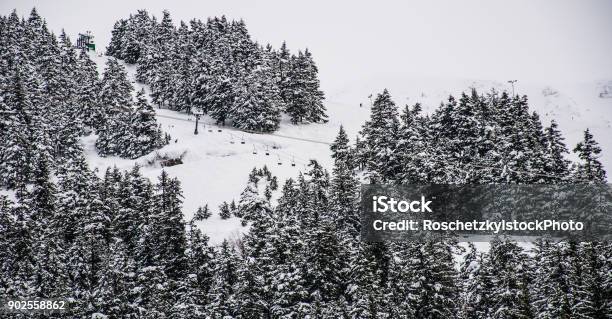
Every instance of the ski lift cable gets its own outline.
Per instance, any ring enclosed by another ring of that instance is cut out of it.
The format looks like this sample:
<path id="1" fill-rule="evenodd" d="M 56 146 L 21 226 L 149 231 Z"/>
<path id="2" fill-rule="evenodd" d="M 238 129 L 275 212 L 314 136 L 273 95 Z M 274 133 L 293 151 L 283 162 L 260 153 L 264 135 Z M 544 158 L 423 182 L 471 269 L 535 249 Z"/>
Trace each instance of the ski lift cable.
<path id="1" fill-rule="evenodd" d="M 281 149 L 277 149 L 275 152 L 277 155 L 288 160 L 292 160 L 291 159 L 295 162 L 298 162 L 302 164 L 306 164 L 310 161 L 305 161 L 295 160 L 295 158 L 301 159 L 300 158 L 300 157 L 288 153 L 280 150 Z"/>
<path id="2" fill-rule="evenodd" d="M 300 160 L 296 162 L 306 163 L 310 163 L 308 162 L 311 160 L 305 159 L 292 153 L 287 152 L 278 147 L 275 150 L 276 153 L 282 153 L 286 156 L 290 158 L 291 157 L 300 159 Z M 266 149 L 267 152 L 269 152 L 269 146 L 267 143 L 254 141 L 252 138 L 247 138 L 254 144 L 260 144 L 262 149 Z"/>
<path id="3" fill-rule="evenodd" d="M 553 178 L 561 179 L 564 177 L 555 175 L 538 173 L 516 170 L 506 167 L 508 171 L 518 174 L 523 174 L 535 176 L 539 176 Z M 274 133 L 267 136 L 286 138 L 307 142 L 322 144 L 331 145 L 331 143 L 320 141 L 308 139 L 301 138 L 279 134 Z M 474 167 L 498 170 L 503 170 L 503 167 L 497 167 L 467 163 L 463 165 Z M 157 114 L 155 115 L 161 117 L 171 119 L 188 122 L 192 122 L 182 118 L 164 115 Z M 449 164 L 449 162 L 434 155 L 430 155 L 430 157 L 435 158 L 442 160 L 445 164 Z M 579 179 L 582 181 L 589 182 L 589 180 L 583 179 Z M 203 125 L 206 123 L 199 123 L 199 125 Z M 464 171 L 468 174 L 470 172 Z M 208 124 L 208 125 L 212 126 L 212 124 Z M 262 144 L 268 146 L 263 143 L 259 143 Z M 244 132 L 251 133 L 246 131 Z"/>
<path id="4" fill-rule="evenodd" d="M 297 158 L 306 163 L 308 163 L 311 161 L 308 159 L 306 159 L 296 155 L 295 154 L 286 152 L 282 150 L 277 150 L 280 152 L 292 157 Z"/>
<path id="5" fill-rule="evenodd" d="M 293 157 L 293 162 L 302 164 L 306 166 L 309 161 L 294 154 L 290 154 L 286 152 L 281 150 L 277 147 L 273 147 L 277 152 L 277 156 L 279 151 L 287 155 L 282 157 L 288 160 Z M 323 144 L 327 145 L 331 145 L 330 143 L 294 137 L 283 135 L 274 134 L 270 134 L 270 136 L 287 138 L 307 142 Z M 175 120 L 191 122 L 182 118 L 164 115 L 155 114 L 158 116 L 165 118 L 173 119 Z M 267 156 L 270 152 L 268 144 L 260 142 L 256 142 L 264 147 L 265 145 Z M 204 127 L 207 123 L 203 121 L 198 124 Z M 273 146 L 276 146 L 277 142 L 273 142 Z M 232 136 L 234 135 L 231 132 L 227 132 Z M 209 126 L 213 126 L 213 124 L 208 123 Z M 251 138 L 246 138 L 249 140 L 254 140 Z M 214 144 L 219 145 L 219 142 Z M 295 160 L 296 157 L 299 160 Z M 244 140 L 244 134 L 243 137 Z"/>
<path id="6" fill-rule="evenodd" d="M 255 144 L 259 144 L 260 146 L 260 148 L 265 149 L 268 154 L 270 149 L 269 145 L 264 142 L 261 142 L 253 141 L 253 139 L 249 138 L 250 141 L 255 145 Z M 289 157 L 294 156 L 294 155 L 281 150 L 280 148 L 276 148 L 275 151 L 277 154 L 282 153 Z M 300 158 L 301 157 L 295 156 L 296 157 Z"/>
<path id="7" fill-rule="evenodd" d="M 280 152 L 281 153 L 285 154 L 281 157 L 288 159 L 293 157 L 293 162 L 308 163 L 309 161 L 294 154 L 288 153 L 277 147 L 275 150 L 278 156 Z M 262 142 L 257 141 L 254 139 L 250 137 L 245 138 L 243 134 L 243 140 L 247 140 L 254 145 L 259 144 L 261 149 L 266 149 L 266 153 L 269 153 L 269 144 Z M 295 158 L 297 158 L 302 160 L 305 162 L 299 161 L 301 160 L 296 161 Z M 276 144 L 274 141 L 274 146 L 276 146 Z"/>
<path id="8" fill-rule="evenodd" d="M 209 141 L 220 148 L 223 147 L 223 142 L 222 144 L 219 140 L 218 142 L 217 136 L 213 135 L 209 135 L 208 137 L 207 135 L 207 141 Z M 204 133 L 206 130 L 206 124 L 202 122 L 200 122 L 199 121 L 198 126 L 202 128 Z M 163 117 L 178 120 L 185 121 L 184 119 L 173 117 L 161 115 L 156 115 Z"/>
<path id="9" fill-rule="evenodd" d="M 294 160 L 292 157 L 280 154 L 281 153 L 274 153 L 278 156 L 277 157 L 279 160 L 282 159 L 287 162 L 292 163 L 297 163 L 301 164 L 306 165 L 306 163 L 302 163 L 304 162 Z M 293 164 L 292 166 L 294 166 Z"/>
<path id="10" fill-rule="evenodd" d="M 269 146 L 267 145 L 262 143 L 256 142 L 252 142 L 253 149 L 252 151 L 253 155 L 257 155 L 259 152 L 256 150 L 258 149 L 257 144 L 260 144 L 264 148 Z M 223 139 L 225 143 L 224 144 L 228 142 L 232 143 L 233 139 L 236 136 L 228 131 L 226 136 Z M 286 155 L 280 154 L 276 151 L 277 159 L 278 159 L 282 161 L 290 161 L 290 155 Z M 215 139 L 219 138 L 218 136 L 214 135 L 211 137 Z M 246 140 L 252 140 L 247 138 L 248 139 L 244 139 L 246 144 Z M 270 153 L 269 148 L 266 153 Z M 221 146 L 222 147 L 219 143 L 214 143 Z"/>
<path id="11" fill-rule="evenodd" d="M 265 152 L 270 153 L 269 149 L 267 144 L 265 144 L 258 142 L 252 142 L 253 148 L 253 155 L 257 155 L 258 154 L 257 149 L 257 144 L 261 145 L 263 149 L 264 148 L 268 148 Z M 223 139 L 226 144 L 228 142 L 233 144 L 234 139 L 235 135 L 230 132 L 227 132 L 228 136 L 227 134 Z M 286 161 L 290 161 L 291 155 L 285 155 L 278 153 L 278 148 L 276 154 L 278 159 L 282 159 Z M 247 138 L 243 140 L 245 141 L 245 145 L 246 144 L 246 140 L 248 140 L 252 141 L 252 139 Z M 219 137 L 214 135 L 210 137 L 215 139 Z M 222 146 L 218 143 L 214 143 L 216 144 Z M 229 135 L 229 140 L 228 138 Z M 297 162 L 299 161 L 294 161 Z"/>
<path id="12" fill-rule="evenodd" d="M 313 139 L 303 138 L 275 133 L 267 134 L 265 136 L 277 137 L 296 140 L 311 143 L 327 145 L 331 145 L 332 143 L 327 142 Z M 193 122 L 182 118 L 166 115 L 156 114 L 156 116 L 164 118 L 172 119 L 187 122 Z M 229 130 L 239 132 L 243 132 L 253 134 L 259 134 L 259 132 L 252 131 L 246 130 L 242 130 L 234 128 L 225 127 L 225 129 L 229 131 Z M 220 129 L 218 125 L 216 125 L 202 121 L 201 123 L 211 126 L 217 126 L 217 129 Z"/>

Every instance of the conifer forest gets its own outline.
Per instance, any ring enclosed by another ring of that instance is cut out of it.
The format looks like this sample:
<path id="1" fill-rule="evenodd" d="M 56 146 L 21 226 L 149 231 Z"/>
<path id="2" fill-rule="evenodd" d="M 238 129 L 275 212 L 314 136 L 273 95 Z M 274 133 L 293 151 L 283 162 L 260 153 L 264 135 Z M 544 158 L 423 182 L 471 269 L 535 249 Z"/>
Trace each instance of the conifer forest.
<path id="1" fill-rule="evenodd" d="M 444 94 L 431 108 L 412 98 L 408 102 L 382 87 L 361 104 L 339 112 L 335 95 L 324 94 L 317 61 L 327 53 L 291 46 L 287 43 L 258 44 L 244 20 L 193 12 L 191 20 L 178 21 L 169 10 L 157 15 L 143 9 L 109 22 L 109 41 L 91 49 L 78 44 L 76 34 L 50 28 L 45 17 L 30 7 L 31 11 L 0 11 L 0 300 L 67 300 L 69 307 L 63 312 L 1 312 L 0 318 L 173 318 L 255 319 L 264 318 L 570 319 L 612 319 L 612 243 L 537 240 L 526 245 L 504 236 L 494 237 L 484 250 L 479 243 L 457 241 L 371 242 L 362 239 L 360 211 L 361 184 L 606 184 L 605 139 L 610 139 L 582 126 L 571 144 L 562 124 L 538 111 L 539 103 L 514 88 L 464 86 L 459 93 Z M 364 121 L 349 117 L 363 111 Z M 330 140 L 321 139 L 323 132 L 333 132 Z"/>

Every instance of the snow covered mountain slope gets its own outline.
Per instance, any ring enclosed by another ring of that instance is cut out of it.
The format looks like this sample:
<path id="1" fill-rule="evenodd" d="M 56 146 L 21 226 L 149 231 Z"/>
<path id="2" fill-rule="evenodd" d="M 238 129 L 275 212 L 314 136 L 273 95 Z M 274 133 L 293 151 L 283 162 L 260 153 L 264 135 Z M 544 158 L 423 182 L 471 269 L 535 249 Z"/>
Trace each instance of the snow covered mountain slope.
<path id="1" fill-rule="evenodd" d="M 155 180 L 163 169 L 181 181 L 184 198 L 183 210 L 187 218 L 191 218 L 199 206 L 208 204 L 214 215 L 199 225 L 211 238 L 212 243 L 217 243 L 244 229 L 237 218 L 223 220 L 217 215 L 219 205 L 224 201 L 238 200 L 240 194 L 245 187 L 249 173 L 255 167 L 260 168 L 266 165 L 279 179 L 281 187 L 287 178 L 298 176 L 299 172 L 304 170 L 310 159 L 316 159 L 326 167 L 331 167 L 329 144 L 339 129 L 331 125 L 318 124 L 299 126 L 290 125 L 288 119 L 283 119 L 281 129 L 272 134 L 249 134 L 230 128 L 211 125 L 214 121 L 206 116 L 200 120 L 199 134 L 194 136 L 195 119 L 185 114 L 163 109 L 157 109 L 157 119 L 163 130 L 173 136 L 170 145 L 148 155 L 135 160 L 124 159 L 116 157 L 99 157 L 94 146 L 97 136 L 88 136 L 82 140 L 90 165 L 102 175 L 105 169 L 114 165 L 122 169 L 129 169 L 137 163 L 142 167 L 142 174 Z M 161 155 L 178 156 L 183 155 L 183 164 L 175 166 L 163 168 L 158 163 L 149 166 L 148 162 L 155 157 L 156 153 Z M 98 64 L 101 73 L 107 57 L 91 55 L 92 59 Z M 129 77 L 133 78 L 135 67 L 127 65 Z M 135 88 L 139 89 L 146 86 L 134 83 Z"/>
<path id="2" fill-rule="evenodd" d="M 157 109 L 157 119 L 163 130 L 172 136 L 171 144 L 158 151 L 135 160 L 98 156 L 94 146 L 96 135 L 82 139 L 91 166 L 99 169 L 101 175 L 107 167 L 115 165 L 123 169 L 129 169 L 136 163 L 142 166 L 143 175 L 155 179 L 163 168 L 156 162 L 150 165 L 156 154 L 175 156 L 183 155 L 183 164 L 164 168 L 168 173 L 181 181 L 185 198 L 183 209 L 187 219 L 191 217 L 198 207 L 208 203 L 214 215 L 199 225 L 211 238 L 214 244 L 245 230 L 236 218 L 222 220 L 218 215 L 218 206 L 224 201 L 237 200 L 246 185 L 249 172 L 255 167 L 267 166 L 283 185 L 285 179 L 298 176 L 299 172 L 304 170 L 310 159 L 316 159 L 325 167 L 331 169 L 332 162 L 328 143 L 332 142 L 342 124 L 353 141 L 364 121 L 368 119 L 370 104 L 369 94 L 375 94 L 388 87 L 397 105 L 422 103 L 426 112 L 430 112 L 451 94 L 457 96 L 473 87 L 484 93 L 492 88 L 499 90 L 511 90 L 508 84 L 502 82 L 437 79 L 413 79 L 389 76 L 378 79 L 367 79 L 359 83 L 348 83 L 345 89 L 327 93 L 327 105 L 330 121 L 325 124 L 291 125 L 287 119 L 283 119 L 280 129 L 272 134 L 250 134 L 226 127 L 216 127 L 210 118 L 205 117 L 200 121 L 199 134 L 194 136 L 195 119 L 185 114 L 163 109 Z M 555 119 L 566 136 L 568 147 L 572 148 L 582 137 L 582 132 L 589 127 L 604 150 L 602 160 L 606 168 L 612 167 L 612 141 L 608 137 L 612 135 L 612 99 L 599 98 L 599 86 L 595 83 L 559 86 L 550 86 L 517 82 L 516 93 L 529 95 L 531 109 L 537 111 L 545 123 Z M 102 72 L 107 57 L 92 55 Z M 135 66 L 127 66 L 128 73 L 133 79 Z M 135 82 L 135 88 L 145 87 Z"/>
<path id="3" fill-rule="evenodd" d="M 332 124 L 343 122 L 350 134 L 357 132 L 361 124 L 369 114 L 368 108 L 371 104 L 370 93 L 373 97 L 387 87 L 398 106 L 422 103 L 424 112 L 430 112 L 437 107 L 451 94 L 457 97 L 463 92 L 469 93 L 471 88 L 476 88 L 479 93 L 486 93 L 492 89 L 511 92 L 512 88 L 509 83 L 501 81 L 429 78 L 412 78 L 400 75 L 383 75 L 378 77 L 347 83 L 344 88 L 334 92 L 328 92 L 327 103 Z M 612 167 L 612 141 L 609 137 L 612 129 L 612 98 L 599 97 L 603 87 L 601 82 L 547 84 L 535 83 L 524 83 L 519 80 L 515 85 L 515 94 L 528 95 L 531 111 L 537 111 L 544 125 L 548 125 L 553 118 L 558 123 L 565 136 L 568 148 L 572 149 L 583 137 L 583 131 L 587 128 L 591 130 L 603 149 L 601 160 L 606 168 Z M 353 117 L 357 121 L 350 121 Z M 359 108 L 360 103 L 363 107 Z"/>

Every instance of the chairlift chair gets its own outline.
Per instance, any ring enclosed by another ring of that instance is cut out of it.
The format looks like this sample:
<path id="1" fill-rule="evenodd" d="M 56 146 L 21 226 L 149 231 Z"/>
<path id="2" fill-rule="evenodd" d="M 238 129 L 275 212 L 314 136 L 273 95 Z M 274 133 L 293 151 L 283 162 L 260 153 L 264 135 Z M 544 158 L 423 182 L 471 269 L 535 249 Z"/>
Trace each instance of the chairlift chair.
<path id="1" fill-rule="evenodd" d="M 270 155 L 269 151 L 269 147 L 266 145 L 265 155 L 268 156 Z"/>
<path id="2" fill-rule="evenodd" d="M 278 164 L 279 166 L 283 164 L 282 163 L 280 158 L 281 157 L 277 155 L 278 160 Z"/>

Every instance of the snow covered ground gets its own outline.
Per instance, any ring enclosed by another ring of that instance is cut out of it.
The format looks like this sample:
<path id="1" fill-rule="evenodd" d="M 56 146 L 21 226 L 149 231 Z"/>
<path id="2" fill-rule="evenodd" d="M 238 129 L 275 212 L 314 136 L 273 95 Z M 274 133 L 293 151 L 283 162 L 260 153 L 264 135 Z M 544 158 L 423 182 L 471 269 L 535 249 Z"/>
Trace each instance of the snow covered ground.
<path id="1" fill-rule="evenodd" d="M 484 93 L 492 88 L 499 90 L 512 90 L 508 83 L 454 79 L 415 78 L 388 76 L 344 84 L 346 88 L 327 93 L 326 103 L 330 120 L 327 124 L 292 125 L 285 117 L 278 131 L 272 134 L 249 134 L 227 127 L 216 127 L 208 116 L 200 120 L 199 135 L 194 135 L 195 119 L 185 114 L 163 109 L 157 109 L 157 118 L 164 131 L 173 136 L 170 145 L 148 155 L 135 160 L 98 156 L 94 146 L 97 136 L 89 136 L 82 139 L 90 165 L 102 175 L 107 167 L 117 166 L 122 169 L 130 169 L 136 162 L 140 165 L 145 176 L 154 179 L 161 173 L 162 168 L 158 162 L 151 166 L 147 163 L 157 155 L 183 156 L 183 164 L 164 168 L 168 173 L 181 181 L 184 194 L 184 212 L 189 219 L 199 206 L 208 204 L 214 215 L 199 225 L 211 238 L 214 244 L 245 230 L 236 218 L 222 220 L 217 214 L 219 205 L 224 201 L 237 200 L 246 183 L 249 172 L 255 167 L 261 168 L 265 165 L 278 177 L 281 185 L 286 178 L 297 177 L 300 171 L 304 171 L 310 159 L 315 159 L 330 170 L 332 163 L 328 144 L 333 141 L 342 124 L 353 141 L 364 121 L 368 120 L 371 101 L 369 95 L 374 96 L 384 88 L 388 88 L 398 106 L 419 102 L 423 104 L 425 112 L 430 112 L 451 94 L 457 96 L 473 87 Z M 555 118 L 564 134 L 571 149 L 581 139 L 583 130 L 590 128 L 603 150 L 601 159 L 608 171 L 612 165 L 612 102 L 612 98 L 600 98 L 601 88 L 609 83 L 600 82 L 551 85 L 518 82 L 515 89 L 520 94 L 528 94 L 531 108 L 539 113 L 545 124 Z M 101 73 L 107 57 L 91 54 Z M 126 66 L 130 77 L 134 76 L 135 66 Z M 134 82 L 136 88 L 146 87 Z M 12 192 L 2 191 L 12 197 Z"/>
<path id="2" fill-rule="evenodd" d="M 407 104 L 412 105 L 418 102 L 422 104 L 425 112 L 430 112 L 436 108 L 452 94 L 457 97 L 463 92 L 469 93 L 471 88 L 476 88 L 479 93 L 485 93 L 494 88 L 498 91 L 513 91 L 509 83 L 501 81 L 433 78 L 414 78 L 407 76 L 390 74 L 345 84 L 345 88 L 334 92 L 327 92 L 327 101 L 332 125 L 336 126 L 343 123 L 350 134 L 356 134 L 364 120 L 369 116 L 370 94 L 374 96 L 385 88 L 389 90 L 395 102 L 400 106 Z M 530 110 L 538 112 L 545 126 L 555 119 L 566 137 L 566 143 L 571 150 L 582 139 L 584 130 L 590 128 L 603 150 L 601 160 L 606 168 L 612 167 L 612 141 L 609 137 L 612 129 L 612 98 L 601 98 L 600 95 L 604 82 L 594 82 L 546 84 L 532 82 L 526 83 L 519 80 L 515 85 L 516 94 L 529 96 Z M 360 103 L 363 107 L 359 108 Z"/>
<path id="3" fill-rule="evenodd" d="M 281 186 L 287 178 L 297 177 L 299 172 L 304 170 L 310 159 L 316 159 L 326 167 L 331 167 L 331 157 L 328 143 L 332 141 L 339 128 L 332 125 L 316 124 L 296 127 L 290 124 L 287 119 L 283 119 L 281 129 L 272 134 L 249 134 L 227 127 L 220 127 L 213 125 L 214 121 L 206 116 L 200 119 L 199 134 L 194 136 L 195 118 L 186 114 L 163 109 L 157 109 L 157 119 L 163 130 L 172 136 L 171 144 L 157 151 L 161 155 L 178 156 L 184 154 L 182 165 L 163 168 L 159 165 L 146 165 L 155 156 L 155 152 L 135 160 L 131 160 L 114 157 L 98 157 L 95 147 L 96 136 L 85 137 L 82 141 L 91 167 L 98 168 L 101 177 L 107 167 L 115 165 L 122 169 L 129 169 L 137 163 L 141 166 L 144 175 L 153 179 L 157 178 L 163 169 L 181 181 L 185 199 L 183 208 L 186 218 L 191 218 L 199 206 L 208 204 L 214 215 L 199 225 L 210 237 L 213 243 L 217 243 L 244 230 L 237 218 L 222 220 L 217 214 L 219 205 L 224 201 L 238 200 L 241 192 L 245 188 L 249 173 L 255 167 L 260 168 L 266 165 L 279 179 Z M 92 55 L 92 59 L 98 64 L 101 73 L 107 57 Z M 135 66 L 127 66 L 129 76 L 134 77 Z M 138 90 L 145 86 L 133 83 Z"/>
<path id="4" fill-rule="evenodd" d="M 327 124 L 292 125 L 284 118 L 279 130 L 272 134 L 248 134 L 226 127 L 216 127 L 210 118 L 204 117 L 200 122 L 199 135 L 194 135 L 195 119 L 185 114 L 163 109 L 157 109 L 157 118 L 164 131 L 172 136 L 171 144 L 157 151 L 160 155 L 166 154 L 176 156 L 184 154 L 183 164 L 164 168 L 168 173 L 181 181 L 185 198 L 184 211 L 186 218 L 191 218 L 197 207 L 208 203 L 214 215 L 199 225 L 210 237 L 214 244 L 245 230 L 235 217 L 224 221 L 217 215 L 219 203 L 238 199 L 246 184 L 249 172 L 255 167 L 267 166 L 279 179 L 281 186 L 285 179 L 298 176 L 310 159 L 315 159 L 330 170 L 332 163 L 328 144 L 333 141 L 342 124 L 353 141 L 363 122 L 369 117 L 370 93 L 374 96 L 384 88 L 388 88 L 398 106 L 420 102 L 426 112 L 430 112 L 451 94 L 457 96 L 473 87 L 484 93 L 492 88 L 499 90 L 511 90 L 508 83 L 491 81 L 480 81 L 453 79 L 414 78 L 387 76 L 346 84 L 344 89 L 328 92 L 326 104 L 330 120 Z M 601 83 L 566 84 L 553 86 L 518 82 L 515 88 L 517 93 L 529 95 L 531 108 L 539 113 L 545 124 L 554 119 L 558 122 L 567 139 L 567 144 L 571 149 L 582 137 L 582 132 L 589 127 L 604 150 L 602 160 L 606 168 L 612 167 L 612 109 L 612 99 L 599 97 Z M 90 165 L 99 169 L 101 175 L 107 167 L 115 165 L 122 169 L 129 169 L 136 163 L 142 166 L 143 175 L 156 179 L 162 169 L 159 165 L 146 165 L 155 156 L 155 152 L 136 160 L 97 156 L 94 145 L 96 136 L 90 136 L 82 139 Z M 91 55 L 102 72 L 106 56 Z M 130 77 L 134 76 L 135 66 L 126 66 Z M 137 90 L 144 86 L 134 83 Z"/>

